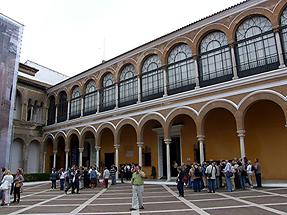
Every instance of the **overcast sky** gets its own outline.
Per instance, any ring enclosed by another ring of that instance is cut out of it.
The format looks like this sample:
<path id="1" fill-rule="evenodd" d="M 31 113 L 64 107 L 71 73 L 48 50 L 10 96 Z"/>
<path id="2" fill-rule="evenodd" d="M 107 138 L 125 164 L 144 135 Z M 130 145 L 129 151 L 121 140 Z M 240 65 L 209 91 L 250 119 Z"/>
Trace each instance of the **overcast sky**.
<path id="1" fill-rule="evenodd" d="M 21 63 L 30 60 L 52 69 L 70 76 L 74 75 L 101 63 L 102 60 L 108 60 L 114 57 L 161 36 L 228 7 L 243 1 L 244 0 L 0 0 L 0 12 L 7 16 L 16 20 L 24 25 L 24 29 L 21 56 Z"/>

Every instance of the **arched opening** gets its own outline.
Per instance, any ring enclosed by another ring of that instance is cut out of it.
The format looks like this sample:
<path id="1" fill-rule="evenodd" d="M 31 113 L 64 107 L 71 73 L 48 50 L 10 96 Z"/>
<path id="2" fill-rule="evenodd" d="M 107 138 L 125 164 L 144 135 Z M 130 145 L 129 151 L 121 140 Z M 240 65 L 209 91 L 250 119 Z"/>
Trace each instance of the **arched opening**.
<path id="1" fill-rule="evenodd" d="M 50 98 L 49 96 L 49 101 L 48 116 L 47 125 L 50 125 L 55 123 L 55 119 L 56 103 L 55 98 L 56 97 L 52 96 Z"/>
<path id="2" fill-rule="evenodd" d="M 104 167 L 110 168 L 112 164 L 115 164 L 115 158 L 114 139 L 114 135 L 112 131 L 108 128 L 104 128 L 101 132 L 100 135 L 100 139 L 99 141 L 101 149 L 100 154 L 100 162 L 99 167 L 100 165 L 100 170 L 103 170 Z M 120 148 L 119 150 L 121 150 Z"/>
<path id="3" fill-rule="evenodd" d="M 83 166 L 87 166 L 86 167 L 90 166 L 95 165 L 95 138 L 94 134 L 90 131 L 88 131 L 84 133 L 84 139 L 83 137 L 84 143 L 83 160 Z"/>
<path id="4" fill-rule="evenodd" d="M 214 160 L 231 159 L 240 157 L 240 151 L 239 138 L 237 137 L 236 122 L 234 117 L 232 113 L 227 110 L 223 108 L 217 108 L 210 110 L 207 114 L 204 119 L 205 146 L 205 160 Z"/>
<path id="5" fill-rule="evenodd" d="M 21 95 L 17 89 L 16 94 L 14 109 L 14 119 L 21 120 L 22 104 L 22 99 Z"/>
<path id="6" fill-rule="evenodd" d="M 245 145 L 247 158 L 253 161 L 256 158 L 258 158 L 261 164 L 262 170 L 262 175 L 263 179 L 269 179 L 278 180 L 287 178 L 287 172 L 283 164 L 287 162 L 286 152 L 287 150 L 287 146 L 286 142 L 287 136 L 285 125 L 285 119 L 284 114 L 280 106 L 273 102 L 265 100 L 261 100 L 252 104 L 247 110 L 245 116 L 245 128 L 246 132 L 245 141 Z"/>
<path id="7" fill-rule="evenodd" d="M 70 157 L 69 161 L 69 165 L 70 167 L 74 165 L 79 165 L 79 140 L 76 134 L 72 134 L 70 137 L 70 144 L 69 159 Z"/>
<path id="8" fill-rule="evenodd" d="M 61 168 L 65 169 L 65 140 L 63 136 L 59 136 L 56 141 L 57 141 L 57 148 L 56 165 L 56 169 L 59 170 Z"/>
<path id="9" fill-rule="evenodd" d="M 28 155 L 27 172 L 30 173 L 39 173 L 40 171 L 40 143 L 37 141 L 33 141 L 29 144 L 28 151 Z"/>
<path id="10" fill-rule="evenodd" d="M 44 149 L 45 157 L 44 156 L 45 162 L 45 167 L 44 171 L 48 173 L 52 171 L 51 170 L 53 166 L 53 139 L 49 138 L 48 138 L 45 143 Z"/>
<path id="11" fill-rule="evenodd" d="M 25 145 L 24 140 L 16 138 L 11 145 L 10 162 L 10 168 L 13 173 L 15 173 L 18 168 L 24 168 L 23 156 L 24 152 L 24 143 Z"/>

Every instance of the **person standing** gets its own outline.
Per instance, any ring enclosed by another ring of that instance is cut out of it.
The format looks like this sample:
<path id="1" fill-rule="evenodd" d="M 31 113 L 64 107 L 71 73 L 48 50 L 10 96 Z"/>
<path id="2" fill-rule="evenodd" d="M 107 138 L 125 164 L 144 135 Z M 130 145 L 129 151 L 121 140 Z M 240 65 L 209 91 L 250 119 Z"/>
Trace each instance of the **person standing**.
<path id="1" fill-rule="evenodd" d="M 76 167 L 72 167 L 71 169 L 67 171 L 67 177 L 66 175 L 67 185 L 65 190 L 65 194 L 67 194 L 68 191 L 72 186 L 73 188 L 73 181 L 75 173 L 75 172 L 74 168 Z M 73 195 L 74 190 L 72 187 L 72 193 Z"/>
<path id="2" fill-rule="evenodd" d="M 232 192 L 232 184 L 231 180 L 233 175 L 231 162 L 227 160 L 226 159 L 226 164 L 224 170 L 223 170 L 225 175 L 226 183 L 226 191 L 228 192 Z"/>
<path id="3" fill-rule="evenodd" d="M 177 181 L 177 188 L 179 192 L 179 197 L 184 197 L 184 180 L 185 172 L 183 171 L 183 167 L 178 167 L 177 169 L 178 173 L 176 183 Z"/>
<path id="4" fill-rule="evenodd" d="M 56 168 L 52 168 L 52 172 L 50 176 L 51 182 L 51 189 L 56 189 L 56 181 L 58 177 L 58 172 L 54 169 Z"/>
<path id="5" fill-rule="evenodd" d="M 252 180 L 253 170 L 251 161 L 248 161 L 247 170 L 248 181 L 250 188 L 253 188 L 253 184 Z"/>
<path id="6" fill-rule="evenodd" d="M 92 167 L 92 168 L 89 174 L 90 176 L 90 182 L 91 188 L 93 188 L 97 187 L 97 172 L 95 168 L 96 167 Z"/>
<path id="7" fill-rule="evenodd" d="M 16 198 L 17 196 L 17 203 L 21 202 L 20 201 L 20 191 L 23 184 L 24 179 L 22 175 L 22 171 L 19 169 L 17 169 L 16 174 L 14 180 L 14 199 L 13 203 L 15 203 L 16 202 Z"/>
<path id="8" fill-rule="evenodd" d="M 1 187 L 5 188 L 3 190 L 4 192 L 3 193 L 1 206 L 6 205 L 10 206 L 10 193 L 11 185 L 13 182 L 13 177 L 10 171 L 9 170 L 5 170 L 5 174 L 1 182 Z"/>
<path id="9" fill-rule="evenodd" d="M 110 176 L 110 172 L 106 166 L 104 169 L 103 175 L 104 183 L 105 188 L 108 188 L 108 181 Z"/>
<path id="10" fill-rule="evenodd" d="M 124 177 L 124 165 L 120 165 L 120 173 L 121 183 L 124 183 L 123 179 Z"/>
<path id="11" fill-rule="evenodd" d="M 144 181 L 145 173 L 142 171 L 140 166 L 138 165 L 137 165 L 134 170 L 131 180 L 132 188 L 132 208 L 129 210 L 133 211 L 132 210 L 144 209 L 143 204 L 143 195 L 142 197 L 144 190 Z"/>
<path id="12" fill-rule="evenodd" d="M 59 171 L 60 179 L 60 190 L 64 190 L 65 178 L 66 174 L 63 169 L 62 167 Z"/>
<path id="13" fill-rule="evenodd" d="M 259 159 L 256 158 L 255 161 L 254 170 L 255 168 L 255 176 L 258 189 L 259 188 L 263 187 L 262 186 L 261 173 L 261 164 L 259 163 Z"/>
<path id="14" fill-rule="evenodd" d="M 210 162 L 206 169 L 206 174 L 208 182 L 208 187 L 209 193 L 215 193 L 215 185 L 216 175 L 216 171 L 215 162 Z"/>
<path id="15" fill-rule="evenodd" d="M 114 165 L 111 166 L 110 174 L 112 182 L 111 185 L 115 185 L 116 183 L 116 169 Z"/>
<path id="16" fill-rule="evenodd" d="M 81 174 L 80 169 L 76 169 L 75 174 L 73 180 L 72 193 L 75 193 L 75 189 L 77 194 L 79 194 L 79 189 L 80 185 L 79 182 L 80 184 Z"/>

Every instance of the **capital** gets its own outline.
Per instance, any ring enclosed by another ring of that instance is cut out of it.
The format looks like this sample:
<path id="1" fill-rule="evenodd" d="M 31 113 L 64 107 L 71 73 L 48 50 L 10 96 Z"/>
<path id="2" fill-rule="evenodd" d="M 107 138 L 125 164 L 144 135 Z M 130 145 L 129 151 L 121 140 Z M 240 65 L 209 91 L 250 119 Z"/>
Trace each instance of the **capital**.
<path id="1" fill-rule="evenodd" d="M 245 130 L 241 129 L 243 130 L 238 130 L 237 133 L 238 133 L 238 137 L 244 137 L 245 135 Z"/>
<path id="2" fill-rule="evenodd" d="M 69 151 L 68 147 L 67 149 L 66 147 L 65 152 L 68 153 Z"/>
<path id="3" fill-rule="evenodd" d="M 95 147 L 96 151 L 98 151 L 102 148 L 100 146 L 96 145 Z"/>
<path id="4" fill-rule="evenodd" d="M 198 135 L 197 138 L 198 141 L 204 141 L 205 137 L 204 135 Z"/>
<path id="5" fill-rule="evenodd" d="M 137 142 L 137 146 L 139 147 L 143 147 L 144 143 L 142 142 Z"/>
<path id="6" fill-rule="evenodd" d="M 120 147 L 120 145 L 118 144 L 116 145 L 114 145 L 115 150 L 116 149 L 119 149 Z"/>
<path id="7" fill-rule="evenodd" d="M 79 148 L 79 151 L 81 154 L 84 150 L 84 148 Z"/>
<path id="8" fill-rule="evenodd" d="M 164 139 L 165 144 L 167 144 L 167 145 L 171 143 L 171 139 Z"/>
<path id="9" fill-rule="evenodd" d="M 57 154 L 57 150 L 53 150 L 53 154 Z"/>

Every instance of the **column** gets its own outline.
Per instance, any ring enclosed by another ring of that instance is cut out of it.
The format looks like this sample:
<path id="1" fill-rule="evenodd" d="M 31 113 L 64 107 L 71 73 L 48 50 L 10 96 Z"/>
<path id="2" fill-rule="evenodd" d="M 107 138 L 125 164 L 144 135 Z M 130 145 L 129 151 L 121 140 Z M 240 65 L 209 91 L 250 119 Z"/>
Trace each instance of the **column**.
<path id="1" fill-rule="evenodd" d="M 57 151 L 53 151 L 54 155 L 53 153 L 53 168 L 56 168 L 56 157 Z"/>
<path id="2" fill-rule="evenodd" d="M 246 157 L 245 148 L 245 144 L 244 140 L 245 134 L 245 130 L 239 130 L 237 131 L 240 142 L 240 150 L 242 161 L 244 161 L 244 159 L 242 158 Z"/>
<path id="3" fill-rule="evenodd" d="M 81 168 L 82 164 L 82 159 L 83 161 L 82 156 L 84 149 L 85 148 L 79 148 L 79 165 Z"/>
<path id="4" fill-rule="evenodd" d="M 100 109 L 100 92 L 98 89 L 97 94 L 97 113 L 99 113 Z"/>
<path id="5" fill-rule="evenodd" d="M 137 91 L 138 95 L 138 99 L 137 103 L 140 103 L 141 101 L 141 78 L 139 74 L 137 77 L 138 93 Z"/>
<path id="6" fill-rule="evenodd" d="M 69 166 L 68 165 L 69 152 L 68 148 L 66 151 L 65 149 L 65 170 L 67 170 Z"/>
<path id="7" fill-rule="evenodd" d="M 67 107 L 67 120 L 69 120 L 70 116 L 70 100 L 66 101 L 68 102 Z"/>
<path id="8" fill-rule="evenodd" d="M 117 145 L 114 145 L 115 151 L 115 165 L 119 171 L 119 154 L 118 156 L 119 152 L 119 147 L 121 146 Z M 118 170 L 116 173 L 116 179 L 118 179 Z"/>
<path id="9" fill-rule="evenodd" d="M 117 82 L 115 85 L 115 108 L 118 108 L 119 100 L 119 87 Z"/>
<path id="10" fill-rule="evenodd" d="M 193 56 L 194 63 L 195 67 L 194 66 L 195 70 L 195 85 L 196 83 L 195 89 L 196 89 L 200 88 L 199 77 L 199 76 L 198 61 L 197 56 Z"/>
<path id="11" fill-rule="evenodd" d="M 199 135 L 198 137 L 197 135 L 197 138 L 199 142 L 200 157 L 200 164 L 201 164 L 205 161 L 204 152 L 204 137 L 203 135 Z"/>
<path id="12" fill-rule="evenodd" d="M 84 112 L 84 98 L 85 97 L 81 96 L 81 117 L 85 115 L 83 114 Z"/>
<path id="13" fill-rule="evenodd" d="M 279 68 L 283 68 L 286 67 L 284 60 L 283 52 L 282 48 L 281 37 L 280 39 L 279 29 L 275 29 L 275 36 L 277 49 L 279 58 L 279 62 L 280 64 Z"/>
<path id="14" fill-rule="evenodd" d="M 165 139 L 164 141 L 166 145 L 166 157 L 167 161 L 166 159 L 167 167 L 167 181 L 170 181 L 171 179 L 171 172 L 170 157 L 170 147 L 171 139 Z"/>
<path id="15" fill-rule="evenodd" d="M 163 69 L 163 75 L 164 81 L 163 79 L 164 87 L 164 95 L 162 96 L 167 96 L 168 94 L 168 85 L 167 72 L 167 68 L 166 65 Z"/>
<path id="16" fill-rule="evenodd" d="M 234 44 L 230 44 L 229 47 L 230 47 L 231 55 L 232 64 L 233 74 L 233 79 L 238 79 L 238 74 L 236 62 L 236 58 L 234 48 Z"/>
<path id="17" fill-rule="evenodd" d="M 139 159 L 138 157 L 139 161 L 139 164 L 142 168 L 142 154 L 143 142 L 137 142 L 138 149 L 138 153 Z"/>
<path id="18" fill-rule="evenodd" d="M 43 117 L 43 121 L 46 126 L 47 126 L 48 116 L 48 109 L 49 111 L 48 107 L 44 106 L 43 110 L 44 112 Z"/>
<path id="19" fill-rule="evenodd" d="M 23 102 L 22 106 L 21 119 L 22 121 L 26 121 L 27 119 L 27 114 L 28 104 L 25 102 Z"/>
<path id="20" fill-rule="evenodd" d="M 55 123 L 57 123 L 58 111 L 58 104 L 55 104 Z"/>
<path id="21" fill-rule="evenodd" d="M 31 110 L 30 117 L 30 121 L 33 122 L 33 110 L 34 108 L 32 104 L 31 106 Z"/>
<path id="22" fill-rule="evenodd" d="M 100 152 L 101 147 L 99 146 L 95 146 L 96 152 L 96 163 L 98 169 L 99 167 L 100 158 L 99 160 Z"/>
<path id="23" fill-rule="evenodd" d="M 43 155 L 43 165 L 42 169 L 43 167 L 42 172 L 45 173 L 46 163 L 46 156 L 47 152 L 44 152 Z"/>

